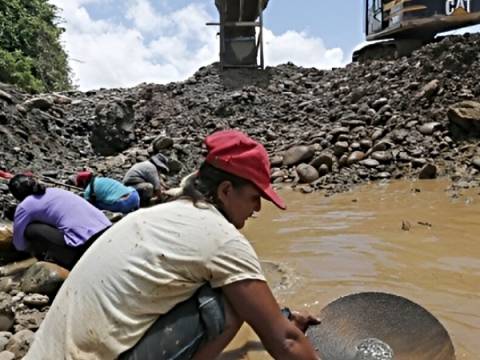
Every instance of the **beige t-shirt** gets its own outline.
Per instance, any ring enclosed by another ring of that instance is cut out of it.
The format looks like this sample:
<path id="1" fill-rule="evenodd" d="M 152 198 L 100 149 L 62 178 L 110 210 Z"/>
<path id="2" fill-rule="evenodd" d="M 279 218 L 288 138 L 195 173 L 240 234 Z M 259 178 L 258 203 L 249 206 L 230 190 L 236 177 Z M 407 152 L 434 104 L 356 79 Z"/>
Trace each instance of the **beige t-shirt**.
<path id="1" fill-rule="evenodd" d="M 191 297 L 200 286 L 208 282 L 215 288 L 248 279 L 265 280 L 259 261 L 251 245 L 237 229 L 231 224 L 212 206 L 201 210 L 187 200 L 178 200 L 130 214 L 104 233 L 83 256 L 62 286 L 36 336 L 33 345 L 24 360 L 100 360 L 116 359 L 121 353 L 135 345 L 160 314 L 166 313 L 177 304 Z"/>

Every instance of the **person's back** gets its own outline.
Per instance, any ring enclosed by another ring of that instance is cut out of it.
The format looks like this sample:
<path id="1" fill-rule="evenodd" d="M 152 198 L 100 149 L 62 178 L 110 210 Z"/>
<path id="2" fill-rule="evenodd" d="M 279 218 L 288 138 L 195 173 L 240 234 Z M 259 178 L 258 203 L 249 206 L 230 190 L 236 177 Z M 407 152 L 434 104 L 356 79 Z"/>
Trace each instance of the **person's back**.
<path id="1" fill-rule="evenodd" d="M 209 282 L 214 287 L 220 287 L 244 279 L 264 279 L 258 260 L 250 244 L 230 222 L 212 205 L 205 209 L 196 207 L 189 200 L 178 200 L 133 213 L 103 234 L 77 264 L 75 270 L 63 285 L 52 306 L 59 310 L 54 314 L 48 314 L 31 350 L 25 359 L 37 360 L 56 359 L 113 359 L 134 345 L 160 314 L 165 314 L 177 304 L 191 297 L 202 284 Z M 112 293 L 107 289 L 116 289 Z M 53 337 L 55 341 L 47 341 Z"/>
<path id="2" fill-rule="evenodd" d="M 27 248 L 23 231 L 26 226 L 32 222 L 38 222 L 51 225 L 62 231 L 64 234 L 66 244 L 72 246 L 77 246 L 81 245 L 92 236 L 112 224 L 109 221 L 102 212 L 76 194 L 65 190 L 53 188 L 47 188 L 43 195 L 31 195 L 25 198 L 17 207 L 14 221 L 15 227 L 13 244 L 19 250 L 24 250 Z"/>
<path id="3" fill-rule="evenodd" d="M 154 190 L 159 190 L 161 185 L 160 180 L 157 168 L 150 160 L 146 160 L 135 164 L 127 171 L 123 179 L 123 183 L 127 185 L 132 185 L 144 182 L 148 182 L 154 186 Z"/>
<path id="4" fill-rule="evenodd" d="M 91 181 L 94 181 L 94 190 L 96 201 L 101 202 L 107 204 L 112 204 L 114 203 L 124 196 L 131 193 L 135 190 L 130 187 L 124 185 L 120 182 L 114 179 L 103 177 L 96 177 Z M 92 192 L 92 186 L 90 183 L 85 190 L 85 198 L 90 199 Z"/>

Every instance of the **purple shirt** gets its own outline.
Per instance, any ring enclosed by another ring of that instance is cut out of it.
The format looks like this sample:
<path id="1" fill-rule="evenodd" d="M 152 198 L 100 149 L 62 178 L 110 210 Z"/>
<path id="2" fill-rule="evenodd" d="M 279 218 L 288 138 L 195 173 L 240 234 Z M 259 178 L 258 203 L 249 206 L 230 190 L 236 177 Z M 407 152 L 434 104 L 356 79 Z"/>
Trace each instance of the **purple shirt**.
<path id="1" fill-rule="evenodd" d="M 45 195 L 31 195 L 24 199 L 17 207 L 14 218 L 13 243 L 16 249 L 20 251 L 25 251 L 27 247 L 26 239 L 24 237 L 25 228 L 32 222 L 38 222 L 54 226 L 63 232 L 66 245 L 74 247 L 82 245 L 91 237 L 102 230 L 111 225 L 111 223 L 103 213 L 81 197 L 71 192 L 65 190 L 53 188 L 47 188 Z"/>

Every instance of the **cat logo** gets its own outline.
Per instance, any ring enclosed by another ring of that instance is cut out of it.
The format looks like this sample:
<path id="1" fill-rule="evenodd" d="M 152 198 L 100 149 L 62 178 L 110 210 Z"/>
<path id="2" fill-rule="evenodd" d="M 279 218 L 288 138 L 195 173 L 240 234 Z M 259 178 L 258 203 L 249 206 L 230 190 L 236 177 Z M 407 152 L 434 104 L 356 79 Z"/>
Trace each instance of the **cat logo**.
<path id="1" fill-rule="evenodd" d="M 451 15 L 455 13 L 458 9 L 463 9 L 465 12 L 470 13 L 471 6 L 470 8 L 470 6 L 471 0 L 446 0 L 446 15 Z"/>

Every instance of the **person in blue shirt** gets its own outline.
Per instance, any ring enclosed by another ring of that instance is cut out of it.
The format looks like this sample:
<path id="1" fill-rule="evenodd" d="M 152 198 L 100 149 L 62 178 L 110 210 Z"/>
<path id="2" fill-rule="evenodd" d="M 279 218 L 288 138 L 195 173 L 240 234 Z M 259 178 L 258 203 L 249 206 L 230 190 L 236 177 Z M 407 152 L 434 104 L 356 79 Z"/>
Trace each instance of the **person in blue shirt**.
<path id="1" fill-rule="evenodd" d="M 78 173 L 75 180 L 76 185 L 84 189 L 84 198 L 101 210 L 106 210 L 114 212 L 119 212 L 125 214 L 129 213 L 138 209 L 140 205 L 140 198 L 138 193 L 134 188 L 124 185 L 120 182 L 110 178 L 94 176 L 91 171 L 83 171 Z"/>

